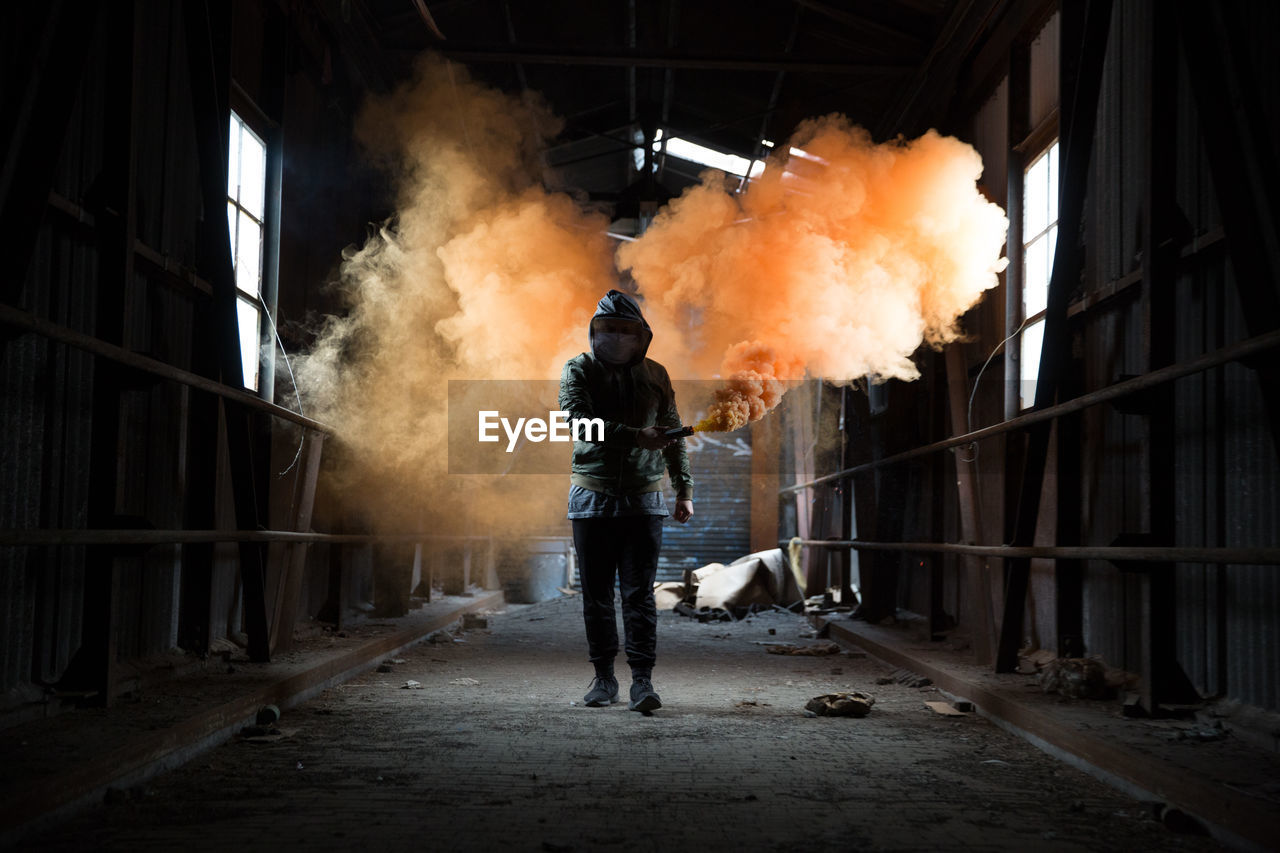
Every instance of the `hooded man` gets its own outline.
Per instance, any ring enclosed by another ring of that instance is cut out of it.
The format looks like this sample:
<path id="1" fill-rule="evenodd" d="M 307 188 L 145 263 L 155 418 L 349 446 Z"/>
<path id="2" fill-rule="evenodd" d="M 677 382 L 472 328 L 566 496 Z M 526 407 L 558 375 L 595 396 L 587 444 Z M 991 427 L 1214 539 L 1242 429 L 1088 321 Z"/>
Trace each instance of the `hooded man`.
<path id="1" fill-rule="evenodd" d="M 583 596 L 583 608 L 590 660 L 596 673 L 584 701 L 590 707 L 606 706 L 620 699 L 613 666 L 618 649 L 613 590 L 616 575 L 621 596 L 627 660 L 632 672 L 629 709 L 646 713 L 662 706 L 651 680 L 655 660 L 657 616 L 653 588 L 661 543 L 663 519 L 668 515 L 661 488 L 664 469 L 669 473 L 676 492 L 675 520 L 684 524 L 693 515 L 691 475 L 683 439 L 671 440 L 662 433 L 681 424 L 670 379 L 662 365 L 645 357 L 653 335 L 636 302 L 622 291 L 610 290 L 599 302 L 589 328 L 590 351 L 568 361 L 562 371 L 558 406 L 573 418 L 601 418 L 605 422 L 602 442 L 576 441 L 573 450 L 568 511 L 572 523 Z"/>

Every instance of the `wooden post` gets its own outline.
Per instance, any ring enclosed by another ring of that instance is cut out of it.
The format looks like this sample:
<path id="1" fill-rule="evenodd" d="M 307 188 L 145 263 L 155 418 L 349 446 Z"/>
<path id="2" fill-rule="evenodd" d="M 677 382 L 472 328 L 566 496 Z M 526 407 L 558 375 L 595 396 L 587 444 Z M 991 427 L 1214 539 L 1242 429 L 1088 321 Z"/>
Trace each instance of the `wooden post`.
<path id="1" fill-rule="evenodd" d="M 750 550 L 754 552 L 775 548 L 780 537 L 779 518 L 779 490 L 781 486 L 780 463 L 780 417 L 775 416 L 766 418 L 751 424 L 751 507 Z"/>
<path id="2" fill-rule="evenodd" d="M 991 609 L 990 577 L 986 560 L 977 556 L 965 556 L 960 558 L 965 570 L 964 596 L 966 601 L 965 612 L 976 662 L 984 665 L 993 662 L 994 626 Z M 953 457 L 955 463 L 957 495 L 961 535 L 965 544 L 981 544 L 981 521 L 975 486 L 976 478 L 975 458 L 970 448 L 956 448 Z M 968 431 L 967 414 L 967 372 L 961 343 L 946 347 L 945 358 L 952 433 L 957 435 Z"/>
<path id="3" fill-rule="evenodd" d="M 280 582 L 276 597 L 271 630 L 271 651 L 288 651 L 292 646 L 293 627 L 296 623 L 303 578 L 305 574 L 308 543 L 291 543 L 285 549 Z M 290 529 L 304 533 L 310 529 L 324 439 L 324 433 L 308 431 L 304 439 L 303 456 L 303 467 L 296 485 Z"/>

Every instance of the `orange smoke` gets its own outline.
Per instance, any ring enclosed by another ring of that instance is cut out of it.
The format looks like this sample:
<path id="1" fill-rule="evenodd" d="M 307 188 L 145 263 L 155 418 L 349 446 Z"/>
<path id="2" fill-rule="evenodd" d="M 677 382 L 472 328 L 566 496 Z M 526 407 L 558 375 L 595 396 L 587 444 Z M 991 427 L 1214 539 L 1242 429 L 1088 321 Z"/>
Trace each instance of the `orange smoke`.
<path id="1" fill-rule="evenodd" d="M 957 320 L 997 281 L 1007 223 L 1001 208 L 984 200 L 975 186 L 983 165 L 972 146 L 932 131 L 914 140 L 873 144 L 868 133 L 839 115 L 804 122 L 786 147 L 779 145 L 762 175 L 736 196 L 726 190 L 722 174 L 711 172 L 662 211 L 642 237 L 618 250 L 619 266 L 631 270 L 656 328 L 696 328 L 697 338 L 678 342 L 655 335 L 653 357 L 701 376 L 717 374 L 727 379 L 701 429 L 734 429 L 763 415 L 779 402 L 783 382 L 808 372 L 840 382 L 867 375 L 912 380 L 920 374 L 910 358 L 922 342 L 937 346 L 958 338 Z"/>
<path id="2" fill-rule="evenodd" d="M 564 361 L 585 349 L 588 323 L 598 298 L 616 282 L 605 215 L 585 211 L 567 195 L 547 193 L 540 185 L 539 151 L 561 125 L 532 98 L 510 97 L 476 82 L 461 67 L 431 57 L 423 61 L 413 82 L 364 106 L 356 131 L 365 148 L 395 175 L 400 190 L 395 220 L 345 256 L 338 284 L 346 305 L 345 316 L 331 318 L 296 371 L 307 413 L 334 427 L 337 441 L 330 475 L 345 503 L 381 529 L 422 530 L 438 525 L 452 533 L 515 532 L 564 519 L 563 477 L 447 478 L 447 392 L 449 379 L 557 379 Z"/>
<path id="3" fill-rule="evenodd" d="M 760 418 L 779 403 L 785 391 L 785 382 L 803 377 L 804 367 L 801 361 L 781 359 L 769 348 L 757 342 L 742 342 L 730 348 L 724 359 L 725 370 L 729 375 L 727 386 L 717 390 L 706 416 L 693 426 L 696 431 L 732 431 Z"/>

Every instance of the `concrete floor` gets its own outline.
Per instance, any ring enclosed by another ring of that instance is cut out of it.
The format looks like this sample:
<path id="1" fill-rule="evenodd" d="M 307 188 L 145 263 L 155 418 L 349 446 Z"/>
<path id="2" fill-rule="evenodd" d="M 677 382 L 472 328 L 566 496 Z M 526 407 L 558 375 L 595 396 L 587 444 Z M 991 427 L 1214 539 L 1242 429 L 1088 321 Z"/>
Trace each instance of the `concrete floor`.
<path id="1" fill-rule="evenodd" d="M 590 680 L 577 597 L 506 609 L 490 617 L 489 630 L 463 633 L 461 643 L 416 645 L 385 673 L 367 673 L 285 714 L 274 742 L 235 740 L 137 789 L 118 792 L 99 807 L 24 841 L 22 850 L 178 850 L 279 849 L 392 851 L 397 850 L 939 850 L 1216 850 L 1209 839 L 1174 834 L 1152 818 L 1150 808 L 1043 754 L 976 715 L 940 717 L 923 705 L 936 691 L 875 682 L 890 669 L 864 656 L 794 657 L 767 654 L 760 642 L 795 641 L 810 630 L 800 617 L 776 612 L 735 623 L 699 623 L 666 613 L 660 619 L 656 683 L 666 706 L 648 718 L 619 706 L 592 710 L 580 702 Z M 805 717 L 803 703 L 815 694 L 861 689 L 877 697 L 873 712 L 863 719 Z M 401 688 L 411 678 L 423 689 Z"/>

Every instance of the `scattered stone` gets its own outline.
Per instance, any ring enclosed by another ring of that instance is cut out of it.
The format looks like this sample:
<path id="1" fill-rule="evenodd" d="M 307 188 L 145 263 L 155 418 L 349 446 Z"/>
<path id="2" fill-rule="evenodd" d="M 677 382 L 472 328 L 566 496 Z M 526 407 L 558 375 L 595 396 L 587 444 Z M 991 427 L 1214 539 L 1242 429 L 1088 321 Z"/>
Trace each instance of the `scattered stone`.
<path id="1" fill-rule="evenodd" d="M 486 617 L 471 613 L 466 613 L 463 615 L 462 626 L 464 630 L 475 630 L 486 629 L 488 626 L 488 621 Z"/>
<path id="2" fill-rule="evenodd" d="M 451 680 L 449 683 L 453 685 L 462 686 L 476 686 L 480 684 L 480 681 L 474 678 L 466 677 L 461 677 Z"/>
<path id="3" fill-rule="evenodd" d="M 1043 668 L 1040 675 L 1040 684 L 1045 693 L 1057 693 L 1066 697 L 1076 699 L 1089 699 L 1105 698 L 1111 691 L 1106 682 L 1106 670 L 1102 662 L 1091 658 L 1056 658 L 1050 660 Z"/>
<path id="4" fill-rule="evenodd" d="M 937 714 L 944 716 L 964 716 L 963 712 L 956 709 L 945 702 L 939 701 L 926 701 L 924 704 Z"/>
<path id="5" fill-rule="evenodd" d="M 877 685 L 886 685 L 891 684 L 895 682 L 894 678 L 887 676 L 877 677 L 876 682 Z"/>
<path id="6" fill-rule="evenodd" d="M 423 685 L 419 682 L 415 680 L 408 680 L 403 684 L 401 689 L 423 689 Z"/>
<path id="7" fill-rule="evenodd" d="M 1139 693 L 1128 693 L 1125 698 L 1123 705 L 1122 712 L 1123 716 L 1131 718 L 1142 718 L 1147 716 L 1147 712 L 1141 703 L 1141 698 Z"/>
<path id="8" fill-rule="evenodd" d="M 860 692 L 846 692 L 842 693 L 827 694 L 815 697 L 806 703 L 805 710 L 820 716 L 843 716 L 864 717 L 869 713 L 874 702 L 874 698 L 868 694 Z"/>
<path id="9" fill-rule="evenodd" d="M 984 765 L 1001 766 L 1010 766 L 1008 762 L 998 759 L 990 759 L 980 762 Z"/>

